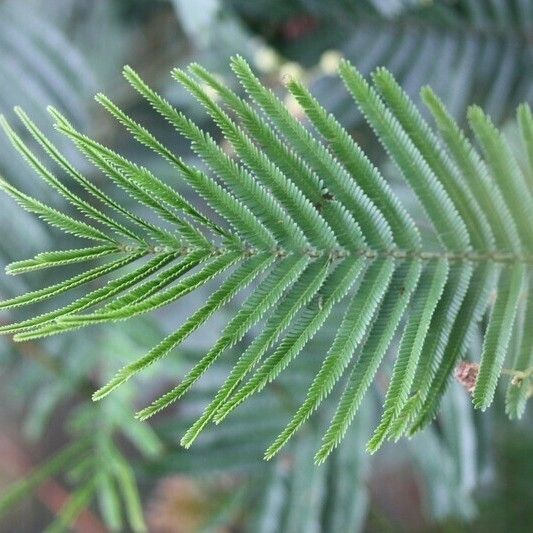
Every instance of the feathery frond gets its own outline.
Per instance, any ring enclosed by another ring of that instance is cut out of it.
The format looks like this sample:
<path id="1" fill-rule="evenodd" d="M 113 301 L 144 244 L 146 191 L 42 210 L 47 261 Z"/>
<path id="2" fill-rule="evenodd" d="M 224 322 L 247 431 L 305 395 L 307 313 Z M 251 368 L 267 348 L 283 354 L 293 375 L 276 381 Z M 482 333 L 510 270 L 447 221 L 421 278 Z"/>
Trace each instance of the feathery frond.
<path id="1" fill-rule="evenodd" d="M 98 401 L 172 352 L 230 302 L 242 302 L 211 348 L 173 388 L 136 414 L 143 420 L 176 402 L 232 347 L 243 348 L 217 393 L 180 440 L 188 448 L 210 421 L 219 424 L 248 398 L 263 389 L 299 358 L 305 358 L 306 346 L 331 323 L 335 325 L 333 338 L 298 409 L 266 452 L 267 459 L 276 454 L 323 403 L 329 403 L 338 384 L 345 384 L 315 460 L 322 463 L 344 437 L 394 340 L 400 338 L 380 423 L 367 446 L 374 453 L 384 441 L 417 431 L 433 419 L 456 364 L 468 354 L 476 328 L 487 317 L 477 383 L 473 396 L 474 405 L 484 410 L 492 403 L 501 373 L 512 373 L 505 404 L 510 417 L 520 417 L 531 393 L 532 337 L 531 270 L 533 259 L 533 117 L 527 104 L 517 110 L 521 137 L 529 166 L 522 170 L 506 140 L 480 108 L 472 107 L 467 115 L 483 155 L 477 151 L 430 88 L 424 88 L 421 95 L 437 126 L 434 130 L 388 71 L 380 67 L 368 82 L 348 61 L 341 61 L 340 74 L 348 90 L 401 175 L 417 197 L 432 228 L 435 242 L 423 240 L 416 220 L 348 132 L 297 79 L 286 84 L 310 124 L 293 116 L 273 91 L 263 86 L 244 59 L 235 57 L 231 66 L 249 98 L 240 97 L 198 64 L 172 74 L 206 110 L 235 151 L 232 158 L 214 139 L 147 85 L 129 66 L 123 75 L 148 103 L 190 142 L 192 151 L 205 163 L 205 170 L 195 169 L 101 93 L 96 100 L 140 142 L 177 169 L 179 176 L 219 218 L 203 212 L 171 183 L 81 133 L 58 110 L 50 109 L 56 126 L 90 162 L 135 201 L 159 217 L 160 223 L 141 217 L 103 193 L 62 155 L 20 108 L 15 112 L 38 145 L 98 206 L 74 192 L 45 165 L 2 117 L 1 125 L 13 145 L 40 177 L 79 211 L 80 219 L 58 212 L 1 180 L 0 186 L 24 208 L 65 233 L 98 242 L 96 246 L 46 252 L 8 266 L 11 274 L 114 257 L 63 281 L 1 302 L 0 308 L 9 309 L 46 300 L 123 270 L 103 285 L 54 310 L 0 328 L 0 333 L 12 334 L 21 342 L 98 324 L 125 320 L 173 303 L 201 287 L 218 284 L 202 306 L 144 356 L 127 364 L 92 396 Z M 518 342 L 509 342 L 514 331 Z"/>

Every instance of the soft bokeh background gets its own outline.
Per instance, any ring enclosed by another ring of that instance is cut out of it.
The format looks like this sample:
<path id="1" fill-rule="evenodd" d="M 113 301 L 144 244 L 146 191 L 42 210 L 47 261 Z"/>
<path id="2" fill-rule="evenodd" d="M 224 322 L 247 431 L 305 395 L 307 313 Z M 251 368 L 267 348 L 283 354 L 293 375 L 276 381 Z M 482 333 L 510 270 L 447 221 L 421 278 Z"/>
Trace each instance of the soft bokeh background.
<path id="1" fill-rule="evenodd" d="M 286 421 L 289 411 L 308 382 L 328 343 L 327 335 L 317 340 L 309 357 L 220 427 L 208 431 L 188 453 L 178 448 L 177 440 L 219 384 L 225 368 L 220 364 L 191 396 L 147 425 L 133 420 L 132 412 L 172 384 L 213 341 L 224 315 L 188 343 L 186 349 L 97 405 L 90 402 L 90 393 L 118 367 L 145 352 L 188 314 L 187 309 L 206 297 L 201 293 L 148 319 L 82 331 L 47 341 L 14 346 L 9 337 L 0 340 L 0 491 L 37 468 L 68 444 L 90 445 L 85 460 L 61 469 L 0 518 L 0 531 L 39 532 L 56 519 L 69 521 L 60 508 L 73 496 L 78 499 L 73 530 L 83 532 L 141 530 L 145 521 L 149 531 L 186 533 L 200 531 L 241 532 L 524 531 L 533 529 L 533 449 L 531 414 L 518 424 L 505 421 L 501 398 L 488 414 L 473 413 L 465 391 L 453 383 L 437 423 L 410 441 L 387 447 L 374 458 L 363 453 L 365 442 L 374 423 L 386 376 L 379 374 L 374 391 L 339 450 L 325 467 L 313 467 L 313 453 L 329 414 L 326 408 L 278 459 L 263 463 L 262 452 Z M 174 185 L 172 171 L 140 148 L 92 100 L 100 90 L 159 133 L 176 151 L 192 159 L 188 146 L 151 113 L 121 77 L 121 66 L 129 64 L 202 126 L 216 133 L 203 112 L 169 77 L 171 67 L 198 61 L 233 84 L 227 61 L 234 52 L 245 56 L 268 84 L 281 92 L 287 75 L 304 79 L 327 108 L 335 113 L 395 183 L 395 178 L 334 72 L 340 57 L 345 55 L 366 74 L 380 64 L 389 67 L 416 101 L 420 86 L 430 83 L 461 122 L 468 103 L 480 103 L 513 138 L 513 111 L 518 101 L 533 100 L 533 0 L 118 0 L 0 0 L 0 111 L 16 124 L 11 108 L 20 104 L 39 126 L 53 138 L 77 166 L 106 189 L 107 184 L 67 142 L 53 131 L 45 106 L 51 104 L 62 110 L 78 128 L 152 169 Z M 0 266 L 54 247 L 59 238 L 2 195 L 0 199 Z M 0 175 L 52 205 L 66 207 L 28 168 L 0 134 Z M 56 273 L 46 272 L 17 278 L 0 275 L 0 297 L 7 297 L 59 280 Z M 118 486 L 109 486 L 107 472 L 118 468 Z M 15 312 L 0 314 L 1 322 L 25 316 Z M 87 486 L 87 472 L 97 485 Z"/>

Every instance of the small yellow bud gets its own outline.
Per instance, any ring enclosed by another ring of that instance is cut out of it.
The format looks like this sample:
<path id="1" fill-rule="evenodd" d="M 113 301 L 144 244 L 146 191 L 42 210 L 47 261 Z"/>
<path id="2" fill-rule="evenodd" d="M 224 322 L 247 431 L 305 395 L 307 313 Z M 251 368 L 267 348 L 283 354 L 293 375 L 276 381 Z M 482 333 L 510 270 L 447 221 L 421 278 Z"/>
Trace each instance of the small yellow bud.
<path id="1" fill-rule="evenodd" d="M 302 78 L 304 71 L 302 67 L 298 63 L 294 62 L 288 62 L 283 64 L 279 70 L 279 78 L 282 83 L 286 84 L 293 80 L 298 80 Z"/>
<path id="2" fill-rule="evenodd" d="M 320 59 L 319 64 L 321 70 L 327 75 L 332 75 L 336 74 L 342 57 L 342 54 L 337 50 L 328 50 L 323 53 Z"/>
<path id="3" fill-rule="evenodd" d="M 257 51 L 254 57 L 254 61 L 257 68 L 264 73 L 269 73 L 275 70 L 278 66 L 280 62 L 279 56 L 272 48 L 266 47 L 260 47 Z"/>

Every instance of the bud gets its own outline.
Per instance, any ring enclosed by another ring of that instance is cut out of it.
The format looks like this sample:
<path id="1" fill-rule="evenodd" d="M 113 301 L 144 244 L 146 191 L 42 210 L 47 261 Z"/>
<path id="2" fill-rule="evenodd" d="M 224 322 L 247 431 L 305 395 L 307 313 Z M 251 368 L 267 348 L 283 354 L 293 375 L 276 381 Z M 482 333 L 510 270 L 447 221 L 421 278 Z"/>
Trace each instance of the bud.
<path id="1" fill-rule="evenodd" d="M 463 361 L 456 367 L 454 375 L 457 381 L 464 386 L 466 390 L 471 394 L 474 390 L 476 385 L 477 379 L 479 372 L 479 364 L 465 361 Z"/>

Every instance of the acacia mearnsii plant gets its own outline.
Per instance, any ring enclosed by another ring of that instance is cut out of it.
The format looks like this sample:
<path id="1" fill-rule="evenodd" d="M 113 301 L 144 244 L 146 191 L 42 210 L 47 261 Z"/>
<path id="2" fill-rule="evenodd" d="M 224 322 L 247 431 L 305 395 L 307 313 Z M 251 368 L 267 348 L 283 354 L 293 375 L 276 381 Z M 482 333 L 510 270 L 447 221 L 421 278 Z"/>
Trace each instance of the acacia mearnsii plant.
<path id="1" fill-rule="evenodd" d="M 49 170 L 3 118 L 2 125 L 11 142 L 43 180 L 77 209 L 80 217 L 72 217 L 40 202 L 2 179 L 0 186 L 26 209 L 54 227 L 90 243 L 75 249 L 47 251 L 7 266 L 8 275 L 97 260 L 97 265 L 59 283 L 1 302 L 2 309 L 36 303 L 113 274 L 111 279 L 62 307 L 0 328 L 21 342 L 101 324 L 125 320 L 172 303 L 207 284 L 218 283 L 203 305 L 143 357 L 130 362 L 92 396 L 98 401 L 171 352 L 239 294 L 247 295 L 212 347 L 174 387 L 136 414 L 144 420 L 179 400 L 227 350 L 251 337 L 210 403 L 180 441 L 188 448 L 207 424 L 221 422 L 244 401 L 277 378 L 296 357 L 302 358 L 328 318 L 336 320 L 336 334 L 299 408 L 265 453 L 266 459 L 275 455 L 342 381 L 344 388 L 315 460 L 322 463 L 343 438 L 390 347 L 398 346 L 380 421 L 367 447 L 373 453 L 385 442 L 418 432 L 437 415 L 441 399 L 458 363 L 466 357 L 478 330 L 483 339 L 479 363 L 473 361 L 473 406 L 485 410 L 492 403 L 501 374 L 510 374 L 505 408 L 512 419 L 522 416 L 530 393 L 533 352 L 533 301 L 529 288 L 533 256 L 533 117 L 527 104 L 518 107 L 518 119 L 526 164 L 518 163 L 506 140 L 479 107 L 469 108 L 468 119 L 481 154 L 454 121 L 432 89 L 422 88 L 422 99 L 436 126 L 434 130 L 385 68 L 376 69 L 370 83 L 347 61 L 340 62 L 341 79 L 400 174 L 417 196 L 435 238 L 422 237 L 417 222 L 349 134 L 297 79 L 286 84 L 306 116 L 305 123 L 294 117 L 271 90 L 263 86 L 242 57 L 234 57 L 230 65 L 248 97 L 243 99 L 198 64 L 171 73 L 204 107 L 232 147 L 235 157 L 151 88 L 129 66 L 124 69 L 125 78 L 189 143 L 206 167 L 194 168 L 101 93 L 95 99 L 140 142 L 168 162 L 203 202 L 194 203 L 151 172 L 77 131 L 57 109 L 49 109 L 57 127 L 88 159 L 130 197 L 162 219 L 160 224 L 135 212 L 104 193 L 72 165 L 20 108 L 15 111 L 27 130 L 56 165 L 95 202 L 82 197 Z"/>

